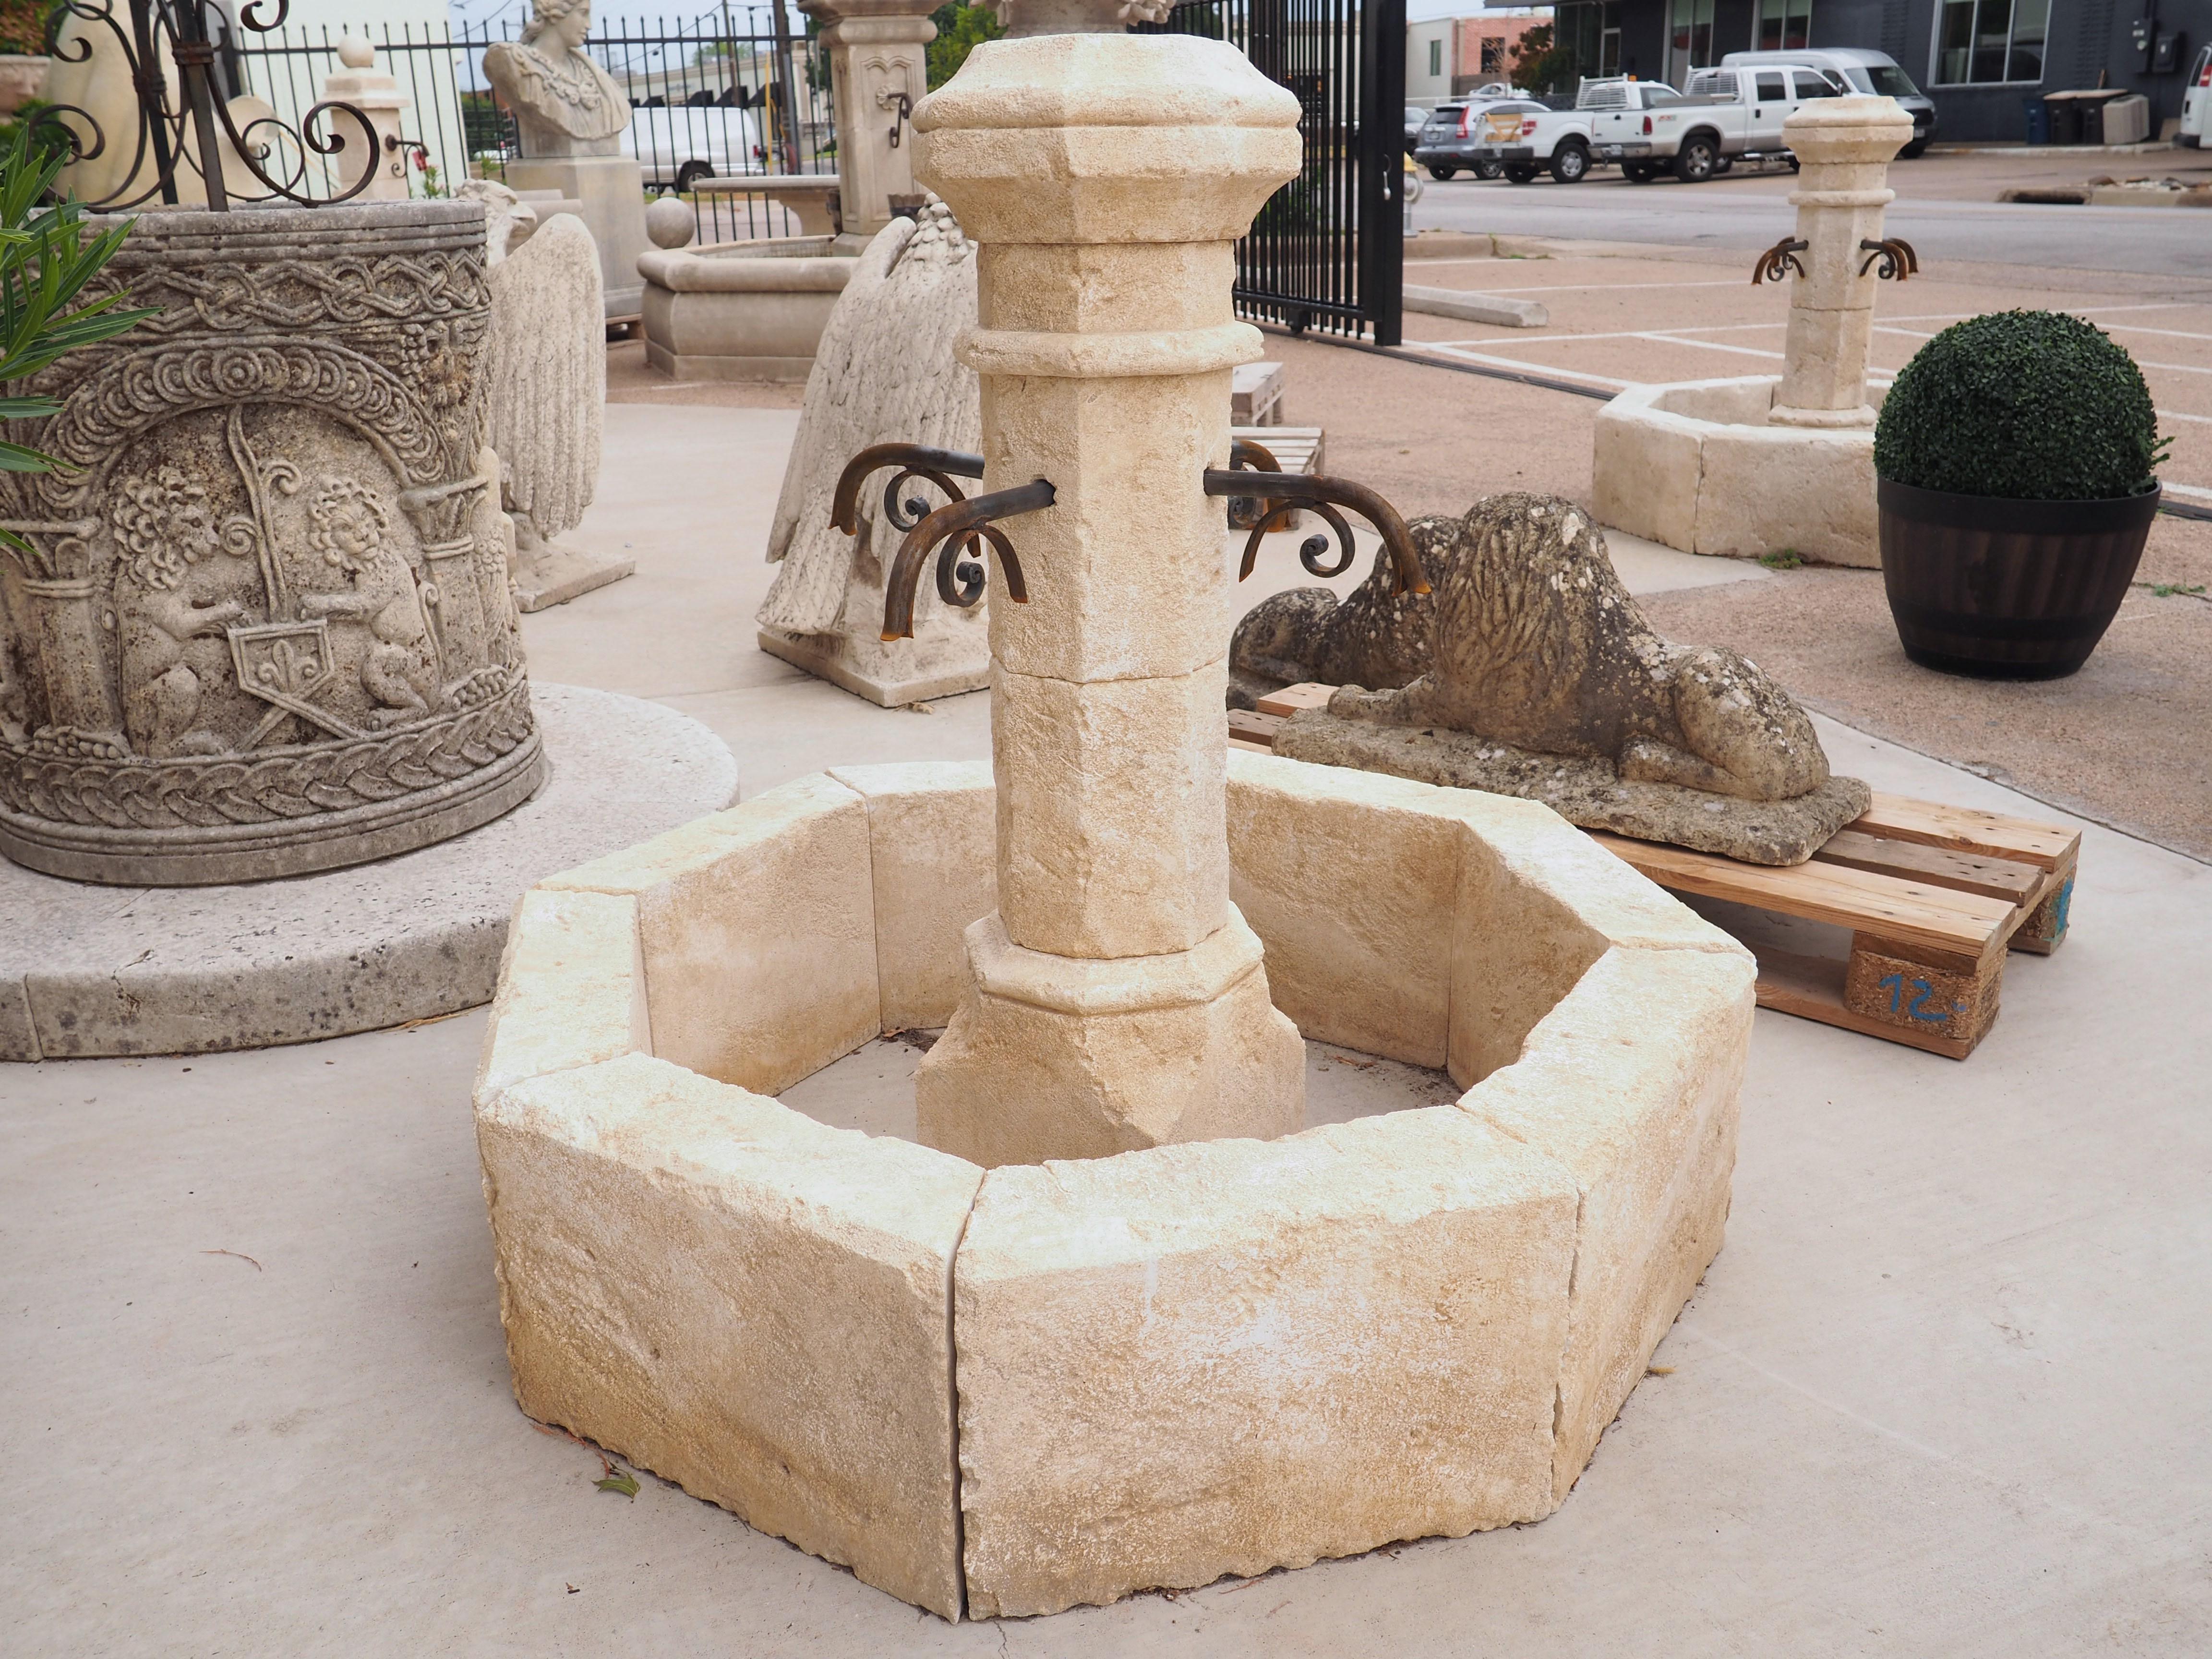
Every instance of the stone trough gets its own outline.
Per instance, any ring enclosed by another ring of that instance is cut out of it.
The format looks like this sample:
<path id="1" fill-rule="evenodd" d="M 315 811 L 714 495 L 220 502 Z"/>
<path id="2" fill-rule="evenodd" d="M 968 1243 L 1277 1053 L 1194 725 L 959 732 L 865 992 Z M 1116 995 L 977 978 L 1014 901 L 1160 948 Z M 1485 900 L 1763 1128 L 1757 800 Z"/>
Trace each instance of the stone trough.
<path id="1" fill-rule="evenodd" d="M 944 1026 L 964 992 L 963 933 L 998 905 L 991 769 L 965 763 L 860 767 L 809 777 L 538 885 L 519 906 L 475 1100 L 515 1393 L 530 1416 L 565 1426 L 887 1591 L 947 1617 L 1028 1614 L 1542 1518 L 1561 1504 L 1723 1238 L 1753 997 L 1749 954 L 1538 805 L 1271 757 L 1231 755 L 1226 787 L 1232 898 L 1262 945 L 1272 998 L 1304 1037 L 1449 1073 L 1462 1097 L 1279 1138 L 1192 1140 L 1095 1158 L 984 1167 L 929 1147 L 822 1125 L 772 1097 L 885 1030 Z"/>

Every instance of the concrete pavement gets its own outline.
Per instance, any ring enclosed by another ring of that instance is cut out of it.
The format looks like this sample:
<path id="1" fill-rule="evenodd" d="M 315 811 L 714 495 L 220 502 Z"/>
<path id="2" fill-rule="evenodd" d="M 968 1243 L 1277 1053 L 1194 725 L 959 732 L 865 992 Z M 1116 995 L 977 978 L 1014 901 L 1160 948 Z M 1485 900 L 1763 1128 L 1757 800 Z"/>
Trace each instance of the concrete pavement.
<path id="1" fill-rule="evenodd" d="M 1764 1011 L 1758 1017 L 1729 1243 L 1570 1500 L 1545 1523 L 1042 1620 L 951 1627 L 649 1478 L 635 1500 L 596 1491 L 599 1456 L 520 1418 L 508 1392 L 466 1099 L 482 1016 L 260 1054 L 0 1068 L 0 1413 L 15 1492 L 0 1524 L 0 1647 L 11 1656 L 842 1655 L 1927 1655 L 2202 1654 L 2212 1643 L 2212 1406 L 2202 1380 L 2212 1365 L 2212 1102 L 2203 987 L 2212 977 L 2212 869 L 2092 827 L 2067 945 L 2052 958 L 2014 957 L 1996 1030 L 1963 1065 Z M 872 708 L 755 653 L 750 615 L 769 573 L 757 562 L 788 411 L 613 407 L 603 495 L 579 538 L 630 544 L 638 577 L 525 623 L 534 673 L 658 697 L 708 720 L 738 750 L 744 793 L 837 762 L 987 754 L 985 699 L 949 699 L 928 716 Z M 1834 763 L 1883 788 L 2048 817 L 2049 810 L 1932 760 L 1823 722 Z M 1640 586 L 1707 574 L 1654 556 Z"/>

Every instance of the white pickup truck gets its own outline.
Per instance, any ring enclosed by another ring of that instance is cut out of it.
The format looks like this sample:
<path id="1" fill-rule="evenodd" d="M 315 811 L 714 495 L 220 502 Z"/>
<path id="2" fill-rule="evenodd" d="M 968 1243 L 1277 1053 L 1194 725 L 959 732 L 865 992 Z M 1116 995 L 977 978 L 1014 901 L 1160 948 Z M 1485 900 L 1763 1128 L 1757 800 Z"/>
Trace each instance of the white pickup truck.
<path id="1" fill-rule="evenodd" d="M 1663 170 L 1685 182 L 1701 182 L 1724 172 L 1739 158 L 1762 155 L 1788 158 L 1781 131 L 1786 116 L 1808 99 L 1844 95 L 1845 88 L 1830 76 L 1809 66 L 1758 66 L 1693 70 L 1686 94 L 1660 82 L 1614 79 L 1584 81 L 1578 94 L 1577 112 L 1589 117 L 1591 149 L 1597 159 L 1620 163 L 1624 176 L 1634 183 L 1650 183 Z"/>
<path id="2" fill-rule="evenodd" d="M 1468 141 L 1458 145 L 1451 161 L 1484 173 L 1495 166 L 1514 185 L 1531 183 L 1540 169 L 1548 168 L 1557 183 L 1580 183 L 1594 162 L 1589 113 L 1580 109 L 1558 111 L 1525 97 L 1492 104 L 1477 110 L 1470 106 L 1464 118 Z"/>

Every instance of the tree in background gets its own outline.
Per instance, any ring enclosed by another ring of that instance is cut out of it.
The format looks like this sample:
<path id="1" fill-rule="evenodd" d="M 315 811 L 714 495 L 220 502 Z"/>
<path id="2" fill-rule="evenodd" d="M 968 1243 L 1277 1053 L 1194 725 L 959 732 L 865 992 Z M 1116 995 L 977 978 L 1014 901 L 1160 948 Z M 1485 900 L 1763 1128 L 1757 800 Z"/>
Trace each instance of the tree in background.
<path id="1" fill-rule="evenodd" d="M 1510 59 L 1510 80 L 1513 86 L 1543 94 L 1565 90 L 1577 77 L 1573 51 L 1565 44 L 1556 43 L 1553 27 L 1547 23 L 1528 29 L 1513 46 Z"/>
<path id="2" fill-rule="evenodd" d="M 47 14 L 53 9 L 49 0 L 0 0 L 0 53 L 36 56 L 45 52 L 45 33 Z"/>
<path id="3" fill-rule="evenodd" d="M 957 0 L 949 0 L 932 15 L 938 33 L 927 48 L 928 87 L 933 90 L 951 78 L 976 45 L 1001 37 L 1005 30 L 988 5 L 964 5 Z"/>

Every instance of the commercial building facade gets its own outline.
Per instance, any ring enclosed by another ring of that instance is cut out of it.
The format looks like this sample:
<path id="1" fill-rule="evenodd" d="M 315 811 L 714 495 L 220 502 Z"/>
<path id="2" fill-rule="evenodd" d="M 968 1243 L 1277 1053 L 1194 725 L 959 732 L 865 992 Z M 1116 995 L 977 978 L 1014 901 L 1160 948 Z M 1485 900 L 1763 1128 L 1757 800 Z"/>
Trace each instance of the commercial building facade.
<path id="1" fill-rule="evenodd" d="M 1583 75 L 1631 74 L 1681 84 L 1691 69 L 1717 64 L 1730 51 L 1859 46 L 1885 52 L 1931 95 L 1939 111 L 1939 141 L 2020 141 L 2027 133 L 2023 105 L 2045 93 L 2103 85 L 2144 94 L 2151 104 L 2151 133 L 2179 115 L 2185 81 L 2197 52 L 2212 36 L 2212 0 L 1571 0 L 1555 8 L 1559 38 L 1573 46 Z"/>

